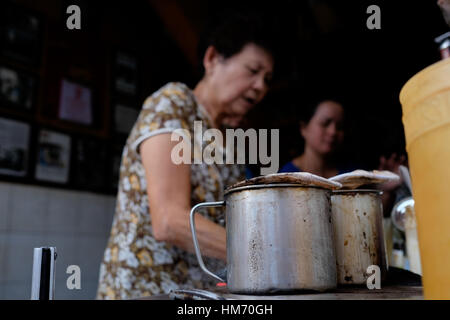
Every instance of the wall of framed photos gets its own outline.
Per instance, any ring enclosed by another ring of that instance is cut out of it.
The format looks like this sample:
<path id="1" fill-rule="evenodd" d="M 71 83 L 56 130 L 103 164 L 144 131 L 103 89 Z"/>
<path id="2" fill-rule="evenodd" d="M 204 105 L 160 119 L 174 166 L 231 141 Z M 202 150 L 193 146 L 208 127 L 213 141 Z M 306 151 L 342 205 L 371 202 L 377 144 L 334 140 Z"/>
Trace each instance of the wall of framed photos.
<path id="1" fill-rule="evenodd" d="M 146 97 L 168 81 L 192 82 L 194 72 L 181 53 L 164 31 L 162 24 L 152 11 L 148 1 L 137 1 L 132 4 L 103 6 L 92 1 L 74 1 L 80 6 L 82 14 L 82 30 L 67 30 L 65 8 L 72 3 L 65 0 L 49 0 L 53 5 L 40 6 L 37 1 L 19 1 L 2 1 L 0 5 L 0 126 L 0 180 L 112 194 L 116 193 L 122 148 Z"/>

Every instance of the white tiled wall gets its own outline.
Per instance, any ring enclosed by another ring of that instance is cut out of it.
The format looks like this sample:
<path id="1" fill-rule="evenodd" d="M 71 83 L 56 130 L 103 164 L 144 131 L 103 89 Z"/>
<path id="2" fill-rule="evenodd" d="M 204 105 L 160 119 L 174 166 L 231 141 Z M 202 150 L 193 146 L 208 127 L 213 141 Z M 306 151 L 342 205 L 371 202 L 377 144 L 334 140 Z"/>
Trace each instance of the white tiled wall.
<path id="1" fill-rule="evenodd" d="M 30 299 L 31 288 L 33 248 L 43 246 L 53 246 L 57 248 L 55 299 L 94 299 L 97 288 L 99 266 L 109 234 L 114 213 L 115 197 L 83 192 L 71 191 L 17 184 L 0 182 L 0 299 Z M 78 265 L 81 270 L 81 290 L 69 290 L 66 285 L 67 277 L 66 270 L 69 265 Z"/>

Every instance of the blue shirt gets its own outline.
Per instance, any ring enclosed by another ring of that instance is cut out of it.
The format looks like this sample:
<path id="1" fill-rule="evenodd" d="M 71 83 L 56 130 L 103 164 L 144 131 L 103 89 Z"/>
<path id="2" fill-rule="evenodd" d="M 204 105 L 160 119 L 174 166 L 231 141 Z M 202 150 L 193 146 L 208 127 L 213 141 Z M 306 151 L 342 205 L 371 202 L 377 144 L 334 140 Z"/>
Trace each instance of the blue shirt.
<path id="1" fill-rule="evenodd" d="M 292 160 L 291 162 L 286 163 L 279 171 L 279 173 L 294 172 L 301 172 L 304 171 L 300 169 L 300 168 L 293 164 Z M 339 168 L 338 169 L 338 174 L 341 174 L 349 172 L 356 170 L 356 168 L 352 166 L 347 166 L 349 167 Z"/>

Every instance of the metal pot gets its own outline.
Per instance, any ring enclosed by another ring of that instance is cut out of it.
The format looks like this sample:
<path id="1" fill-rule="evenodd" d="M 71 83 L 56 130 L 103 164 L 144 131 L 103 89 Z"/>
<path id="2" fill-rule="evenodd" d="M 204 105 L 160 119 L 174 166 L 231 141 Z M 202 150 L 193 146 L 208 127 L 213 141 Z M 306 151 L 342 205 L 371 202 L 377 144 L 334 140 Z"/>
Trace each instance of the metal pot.
<path id="1" fill-rule="evenodd" d="M 337 287 L 336 266 L 331 220 L 330 190 L 319 187 L 307 187 L 296 184 L 261 184 L 234 188 L 226 191 L 224 201 L 198 204 L 192 208 L 190 215 L 191 226 L 197 258 L 203 271 L 220 281 L 226 281 L 208 270 L 203 263 L 195 231 L 194 216 L 197 209 L 204 207 L 226 206 L 227 258 L 227 288 L 234 293 L 260 294 L 304 289 L 321 291 Z"/>
<path id="2" fill-rule="evenodd" d="M 382 192 L 377 190 L 338 190 L 332 192 L 331 200 L 332 202 L 332 216 L 336 250 L 337 266 L 338 284 L 354 284 L 358 285 L 365 284 L 369 275 L 367 273 L 367 268 L 372 265 L 379 266 L 381 273 L 381 281 L 385 278 L 387 270 L 387 264 L 385 244 L 383 229 L 383 212 L 381 198 Z"/>

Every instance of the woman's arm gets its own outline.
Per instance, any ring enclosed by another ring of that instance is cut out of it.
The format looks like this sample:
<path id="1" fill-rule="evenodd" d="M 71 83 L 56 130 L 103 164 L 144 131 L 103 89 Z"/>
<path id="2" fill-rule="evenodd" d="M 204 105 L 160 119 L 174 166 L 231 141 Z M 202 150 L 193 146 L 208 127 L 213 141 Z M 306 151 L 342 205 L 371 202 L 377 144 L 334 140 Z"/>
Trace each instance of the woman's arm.
<path id="1" fill-rule="evenodd" d="M 174 164 L 171 159 L 172 148 L 180 142 L 171 141 L 171 133 L 157 135 L 146 140 L 140 145 L 140 151 L 146 174 L 147 186 L 147 191 L 152 222 L 153 233 L 156 240 L 170 243 L 187 251 L 195 252 L 190 228 L 189 215 L 191 207 L 190 198 L 191 189 L 190 180 L 190 164 Z M 202 254 L 226 261 L 226 235 L 225 228 L 200 215 L 196 215 L 196 225 L 197 235 Z"/>

